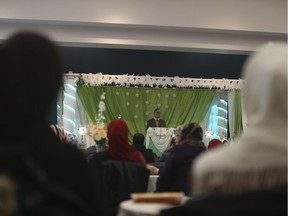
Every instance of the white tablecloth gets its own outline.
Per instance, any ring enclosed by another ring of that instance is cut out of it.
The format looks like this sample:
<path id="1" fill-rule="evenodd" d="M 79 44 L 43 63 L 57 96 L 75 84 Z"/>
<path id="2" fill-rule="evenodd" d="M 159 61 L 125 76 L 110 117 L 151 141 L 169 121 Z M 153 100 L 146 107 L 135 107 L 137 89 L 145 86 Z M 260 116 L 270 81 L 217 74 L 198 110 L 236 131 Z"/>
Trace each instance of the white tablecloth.
<path id="1" fill-rule="evenodd" d="M 129 200 L 121 203 L 119 209 L 117 216 L 156 216 L 160 214 L 160 211 L 165 209 L 173 207 L 173 205 L 166 204 L 152 203 L 134 203 L 134 201 L 133 200 Z"/>
<path id="2" fill-rule="evenodd" d="M 149 178 L 147 190 L 147 192 L 155 192 L 156 188 L 157 178 L 158 180 L 159 175 L 150 175 Z"/>
<path id="3" fill-rule="evenodd" d="M 126 201 L 121 202 L 117 216 L 157 216 L 160 214 L 161 210 L 168 209 L 176 206 L 174 205 L 158 203 L 136 203 L 132 200 L 128 200 Z M 182 204 L 183 204 L 188 201 L 189 198 L 188 197 L 184 197 L 181 203 Z"/>

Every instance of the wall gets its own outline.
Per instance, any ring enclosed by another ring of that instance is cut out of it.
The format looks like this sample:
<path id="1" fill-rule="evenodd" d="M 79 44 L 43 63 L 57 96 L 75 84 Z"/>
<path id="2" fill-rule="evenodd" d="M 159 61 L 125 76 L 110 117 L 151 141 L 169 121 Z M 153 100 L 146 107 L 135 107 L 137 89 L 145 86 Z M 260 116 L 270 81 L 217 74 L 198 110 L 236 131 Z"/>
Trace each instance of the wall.
<path id="1" fill-rule="evenodd" d="M 61 46 L 66 60 L 66 69 L 78 72 L 128 73 L 173 76 L 186 76 L 198 78 L 238 78 L 245 58 L 261 44 L 273 41 L 287 41 L 287 0 L 161 0 L 86 0 L 82 1 L 76 0 L 51 0 L 47 1 L 33 0 L 0 0 L 0 42 L 5 39 L 12 33 L 21 29 L 32 29 L 45 33 Z"/>
<path id="2" fill-rule="evenodd" d="M 287 25 L 287 0 L 243 0 L 239 1 L 223 0 L 137 0 L 87 0 L 83 1 L 73 0 L 52 0 L 48 1 L 28 0 L 0 0 L 0 39 L 4 39 L 15 30 L 26 28 L 38 30 L 47 34 L 55 41 L 64 46 L 97 47 L 162 50 L 207 52 L 220 53 L 235 53 L 246 54 L 254 50 L 261 44 L 270 41 L 286 41 Z"/>

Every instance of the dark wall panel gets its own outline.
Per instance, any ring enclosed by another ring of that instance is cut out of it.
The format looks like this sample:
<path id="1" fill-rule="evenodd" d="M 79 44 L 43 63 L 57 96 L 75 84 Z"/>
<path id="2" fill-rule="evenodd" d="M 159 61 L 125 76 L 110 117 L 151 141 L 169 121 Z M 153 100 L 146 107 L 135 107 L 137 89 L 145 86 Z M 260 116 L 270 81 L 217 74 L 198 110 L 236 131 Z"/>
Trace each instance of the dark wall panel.
<path id="1" fill-rule="evenodd" d="M 248 55 L 222 54 L 183 52 L 163 51 L 139 50 L 119 49 L 97 48 L 65 47 L 61 47 L 64 57 L 67 71 L 71 71 L 79 73 L 94 73 L 101 72 L 104 74 L 111 74 L 118 75 L 122 74 L 137 75 L 166 76 L 173 76 L 197 78 L 212 78 L 219 79 L 223 78 L 232 79 L 239 79 L 243 65 Z"/>

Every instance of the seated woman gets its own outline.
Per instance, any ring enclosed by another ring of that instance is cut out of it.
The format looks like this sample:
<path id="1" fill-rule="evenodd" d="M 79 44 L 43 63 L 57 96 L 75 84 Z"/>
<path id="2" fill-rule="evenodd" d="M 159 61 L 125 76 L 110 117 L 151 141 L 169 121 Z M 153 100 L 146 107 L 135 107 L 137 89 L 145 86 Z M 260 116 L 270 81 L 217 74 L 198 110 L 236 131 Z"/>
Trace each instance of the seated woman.
<path id="1" fill-rule="evenodd" d="M 108 149 L 104 151 L 95 153 L 93 157 L 91 159 L 89 163 L 93 164 L 94 165 L 100 165 L 102 161 L 113 160 L 117 160 L 138 163 L 146 167 L 146 163 L 144 158 L 142 154 L 128 144 L 128 127 L 126 123 L 122 120 L 118 119 L 110 122 L 108 129 L 107 135 L 108 137 Z"/>
<path id="2" fill-rule="evenodd" d="M 187 194 L 189 193 L 188 182 L 189 174 L 190 167 L 194 159 L 200 154 L 207 149 L 202 141 L 203 137 L 203 131 L 199 124 L 194 123 L 190 123 L 184 127 L 181 133 L 180 143 L 173 148 L 165 163 L 165 167 L 160 171 L 160 175 L 157 182 L 157 187 L 156 191 L 160 192 L 175 191 L 181 191 Z"/>
<path id="3" fill-rule="evenodd" d="M 133 137 L 133 142 L 132 147 L 141 152 L 147 163 L 150 163 L 155 162 L 155 159 L 153 151 L 150 149 L 148 149 L 146 148 L 144 143 L 145 139 L 144 135 L 141 133 L 135 133 Z"/>

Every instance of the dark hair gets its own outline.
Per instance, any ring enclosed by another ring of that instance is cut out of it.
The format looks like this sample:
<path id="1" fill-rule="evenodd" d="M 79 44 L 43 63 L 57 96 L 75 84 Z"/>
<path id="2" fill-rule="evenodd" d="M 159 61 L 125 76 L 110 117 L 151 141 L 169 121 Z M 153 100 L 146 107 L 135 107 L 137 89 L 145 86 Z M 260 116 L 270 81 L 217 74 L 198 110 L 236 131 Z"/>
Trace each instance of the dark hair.
<path id="1" fill-rule="evenodd" d="M 144 144 L 144 140 L 145 138 L 143 134 L 141 133 L 135 133 L 133 137 L 133 144 Z"/>
<path id="2" fill-rule="evenodd" d="M 191 123 L 185 126 L 184 127 L 181 134 L 181 140 L 187 138 L 192 139 L 196 141 L 202 141 L 203 137 L 203 132 L 202 128 L 199 124 L 195 123 Z"/>
<path id="3" fill-rule="evenodd" d="M 176 143 L 175 141 L 175 137 L 172 137 L 170 141 L 170 147 L 175 147 Z"/>
<path id="4" fill-rule="evenodd" d="M 42 123 L 48 119 L 48 115 L 54 102 L 56 106 L 56 101 L 59 90 L 62 83 L 62 78 L 64 70 L 62 58 L 58 49 L 53 42 L 41 34 L 33 32 L 20 32 L 13 35 L 4 42 L 0 49 L 0 64 L 1 82 L 6 84 L 0 90 L 1 98 L 7 107 L 1 107 L 1 113 L 11 113 L 5 116 L 11 118 L 11 116 L 19 122 L 25 122 L 29 123 L 37 121 Z M 7 86 L 9 86 L 9 96 L 6 90 Z M 9 118 L 3 121 L 9 122 Z"/>
<path id="5" fill-rule="evenodd" d="M 157 108 L 155 109 L 154 110 L 154 114 L 157 110 L 160 111 L 160 110 L 161 109 Z"/>

